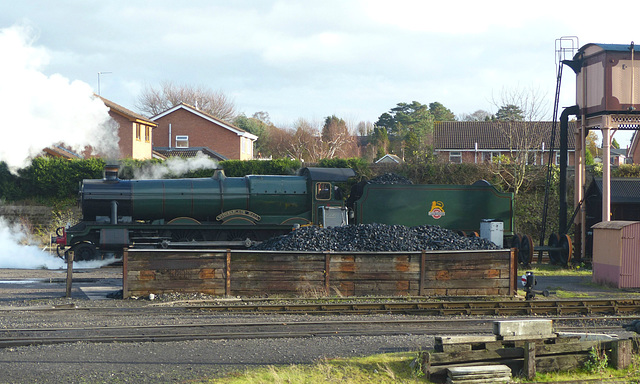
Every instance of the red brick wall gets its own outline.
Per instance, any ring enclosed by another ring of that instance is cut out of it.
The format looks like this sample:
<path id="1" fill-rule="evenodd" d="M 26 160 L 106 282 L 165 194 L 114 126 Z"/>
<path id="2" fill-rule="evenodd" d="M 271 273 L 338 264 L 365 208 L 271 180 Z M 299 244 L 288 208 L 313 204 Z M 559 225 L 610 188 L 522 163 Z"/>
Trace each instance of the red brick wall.
<path id="1" fill-rule="evenodd" d="M 189 138 L 189 147 L 206 147 L 231 159 L 240 159 L 240 138 L 237 134 L 226 129 L 212 122 L 183 109 L 177 109 L 177 110 L 154 121 L 159 125 L 153 132 L 153 145 L 157 147 L 169 147 L 169 124 L 171 124 L 171 147 L 175 147 L 175 136 L 187 135 Z"/>
<path id="2" fill-rule="evenodd" d="M 113 120 L 115 120 L 119 127 L 118 130 L 119 141 L 120 155 L 123 158 L 132 158 L 133 148 L 132 138 L 133 136 L 133 123 L 126 118 L 119 114 L 110 111 L 109 114 Z"/>
<path id="3" fill-rule="evenodd" d="M 629 154 L 627 155 L 631 157 L 632 157 L 633 163 L 636 164 L 640 164 L 640 145 L 639 145 L 635 147 L 635 151 Z"/>

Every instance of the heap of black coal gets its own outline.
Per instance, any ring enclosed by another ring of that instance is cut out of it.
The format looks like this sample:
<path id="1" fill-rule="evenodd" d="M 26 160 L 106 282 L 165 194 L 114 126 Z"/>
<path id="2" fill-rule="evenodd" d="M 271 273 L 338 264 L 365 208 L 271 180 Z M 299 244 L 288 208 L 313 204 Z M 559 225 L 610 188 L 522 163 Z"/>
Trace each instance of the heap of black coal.
<path id="1" fill-rule="evenodd" d="M 488 240 L 476 237 L 463 237 L 452 231 L 438 226 L 427 225 L 415 227 L 408 227 L 400 225 L 372 224 L 360 224 L 329 228 L 323 228 L 312 226 L 300 228 L 288 234 L 272 238 L 252 247 L 257 250 L 300 251 L 326 251 L 359 252 L 406 251 L 451 250 L 472 250 L 497 249 L 497 246 Z"/>

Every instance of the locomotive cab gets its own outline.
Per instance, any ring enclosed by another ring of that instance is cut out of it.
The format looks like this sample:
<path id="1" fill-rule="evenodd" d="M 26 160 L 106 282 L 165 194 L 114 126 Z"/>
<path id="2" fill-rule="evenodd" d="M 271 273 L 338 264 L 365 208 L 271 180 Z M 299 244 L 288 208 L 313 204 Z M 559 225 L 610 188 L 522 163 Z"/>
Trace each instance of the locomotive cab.
<path id="1" fill-rule="evenodd" d="M 312 220 L 313 224 L 324 227 L 331 227 L 348 225 L 348 210 L 344 204 L 342 191 L 335 183 L 343 183 L 355 176 L 355 171 L 350 168 L 304 168 L 299 171 L 300 176 L 307 176 L 308 190 L 313 191 L 312 208 Z"/>

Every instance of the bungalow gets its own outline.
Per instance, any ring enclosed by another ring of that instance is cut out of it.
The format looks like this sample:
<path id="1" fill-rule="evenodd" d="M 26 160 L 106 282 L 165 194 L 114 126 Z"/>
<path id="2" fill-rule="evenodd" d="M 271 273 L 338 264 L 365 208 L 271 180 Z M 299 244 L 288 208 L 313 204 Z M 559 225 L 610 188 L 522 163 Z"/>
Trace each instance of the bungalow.
<path id="1" fill-rule="evenodd" d="M 543 165 L 548 162 L 551 145 L 552 122 L 512 122 L 490 121 L 444 121 L 435 123 L 434 130 L 434 150 L 438 158 L 442 161 L 453 163 L 478 163 L 493 162 L 501 156 L 506 156 L 524 146 L 521 144 L 527 140 L 529 149 L 528 160 L 529 164 Z M 569 166 L 574 164 L 575 140 L 574 134 L 576 127 L 575 122 L 569 122 L 568 142 L 569 158 Z M 559 164 L 559 154 L 560 139 L 558 122 L 553 148 L 552 158 L 555 164 Z"/>

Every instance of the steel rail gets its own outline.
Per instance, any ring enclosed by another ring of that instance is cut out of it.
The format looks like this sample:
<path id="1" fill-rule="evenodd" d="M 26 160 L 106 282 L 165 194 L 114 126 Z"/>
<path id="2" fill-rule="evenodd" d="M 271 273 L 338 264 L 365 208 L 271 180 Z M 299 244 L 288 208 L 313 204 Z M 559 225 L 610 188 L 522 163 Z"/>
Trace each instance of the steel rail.
<path id="1" fill-rule="evenodd" d="M 525 301 L 519 300 L 479 301 L 440 301 L 414 300 L 406 301 L 396 298 L 387 300 L 378 298 L 356 298 L 349 302 L 328 302 L 334 299 L 304 300 L 281 299 L 273 301 L 251 300 L 246 299 L 238 301 L 194 301 L 190 306 L 182 302 L 151 303 L 147 305 L 133 308 L 129 307 L 79 307 L 75 305 L 26 307 L 0 307 L 0 313 L 8 311 L 57 311 L 80 310 L 95 312 L 115 310 L 121 312 L 186 310 L 225 313 L 312 314 L 416 314 L 434 316 L 453 316 L 457 315 L 478 316 L 494 315 L 492 316 L 576 315 L 611 314 L 615 315 L 640 313 L 640 299 L 623 298 L 609 299 L 549 299 Z"/>
<path id="2" fill-rule="evenodd" d="M 585 315 L 609 313 L 614 314 L 627 314 L 640 312 L 640 299 L 586 299 L 582 300 L 500 301 L 460 301 L 430 302 L 422 301 L 395 303 L 386 302 L 380 303 L 316 303 L 294 304 L 250 304 L 244 303 L 240 305 L 196 305 L 189 308 L 219 312 L 248 313 L 254 312 L 279 314 L 288 313 L 307 313 L 326 314 L 330 313 L 349 314 L 391 313 L 418 314 L 436 316 L 471 315 L 475 316 L 482 315 L 508 316 L 521 315 L 557 315 L 580 314 Z"/>

